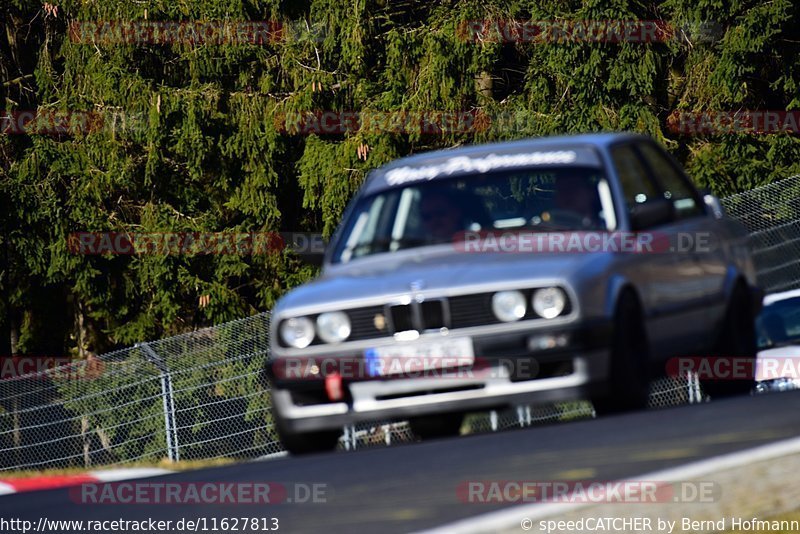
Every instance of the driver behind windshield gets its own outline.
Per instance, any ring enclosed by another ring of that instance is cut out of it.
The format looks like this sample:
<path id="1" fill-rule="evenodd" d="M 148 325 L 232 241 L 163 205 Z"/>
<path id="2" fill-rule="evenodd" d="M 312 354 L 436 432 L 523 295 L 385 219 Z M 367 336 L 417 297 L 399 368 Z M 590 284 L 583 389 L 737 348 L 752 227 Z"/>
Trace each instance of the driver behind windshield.
<path id="1" fill-rule="evenodd" d="M 563 175 L 556 181 L 552 208 L 547 212 L 548 218 L 543 218 L 545 222 L 577 228 L 602 228 L 603 224 L 600 217 L 601 205 L 596 184 L 585 176 L 577 175 Z"/>
<path id="2" fill-rule="evenodd" d="M 420 216 L 426 237 L 438 242 L 452 240 L 455 235 L 464 229 L 464 213 L 462 207 L 458 205 L 452 195 L 448 195 L 445 191 L 435 190 L 424 193 L 420 203 Z"/>

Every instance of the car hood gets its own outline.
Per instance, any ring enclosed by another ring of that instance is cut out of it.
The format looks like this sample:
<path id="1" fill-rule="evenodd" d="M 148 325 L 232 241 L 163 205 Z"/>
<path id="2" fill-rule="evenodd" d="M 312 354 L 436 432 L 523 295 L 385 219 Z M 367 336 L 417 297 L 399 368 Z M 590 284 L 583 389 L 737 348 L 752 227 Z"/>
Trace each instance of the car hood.
<path id="1" fill-rule="evenodd" d="M 358 260 L 346 265 L 329 266 L 321 277 L 288 293 L 275 308 L 276 314 L 291 308 L 322 305 L 329 306 L 333 303 L 410 294 L 412 284 L 421 284 L 420 291 L 443 292 L 461 287 L 489 284 L 501 284 L 512 285 L 516 281 L 523 282 L 533 280 L 569 282 L 579 270 L 584 276 L 587 270 L 601 271 L 607 263 L 608 253 L 586 254 L 541 254 L 495 253 L 470 254 L 456 252 L 448 245 L 442 249 L 438 247 L 426 250 L 424 254 L 402 251 Z"/>

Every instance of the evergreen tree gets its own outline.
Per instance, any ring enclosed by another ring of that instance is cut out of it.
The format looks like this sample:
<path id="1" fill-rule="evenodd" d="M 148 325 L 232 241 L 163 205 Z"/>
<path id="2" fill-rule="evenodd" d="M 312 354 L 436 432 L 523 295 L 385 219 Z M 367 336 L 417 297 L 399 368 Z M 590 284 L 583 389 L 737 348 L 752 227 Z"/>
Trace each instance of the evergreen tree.
<path id="1" fill-rule="evenodd" d="M 287 251 L 272 254 L 82 255 L 70 252 L 67 237 L 74 232 L 232 232 L 333 231 L 345 206 L 370 169 L 409 153 L 468 143 L 582 131 L 633 130 L 652 134 L 686 164 L 698 184 L 724 195 L 800 172 L 800 143 L 790 134 L 685 136 L 670 129 L 669 120 L 676 112 L 736 111 L 742 109 L 798 110 L 799 7 L 788 0 L 670 0 L 648 3 L 628 1 L 530 1 L 478 0 L 423 2 L 374 0 L 289 2 L 244 0 L 209 0 L 194 3 L 60 0 L 51 4 L 28 0 L 7 0 L 2 8 L 0 40 L 0 92 L 6 112 L 85 113 L 91 126 L 61 133 L 0 135 L 0 320 L 1 352 L 99 351 L 172 334 L 266 310 L 286 290 L 310 278 L 316 271 Z M 658 20 L 670 27 L 672 38 L 657 42 L 505 42 L 500 38 L 472 40 L 463 31 L 472 21 L 509 20 Z M 483 127 L 430 134 L 414 126 L 399 132 L 368 128 L 335 134 L 307 135 L 287 127 L 289 116 L 320 110 L 390 113 L 466 112 L 491 119 Z M 262 43 L 207 42 L 121 43 L 123 24 L 155 21 L 210 22 L 272 21 L 272 34 Z"/>

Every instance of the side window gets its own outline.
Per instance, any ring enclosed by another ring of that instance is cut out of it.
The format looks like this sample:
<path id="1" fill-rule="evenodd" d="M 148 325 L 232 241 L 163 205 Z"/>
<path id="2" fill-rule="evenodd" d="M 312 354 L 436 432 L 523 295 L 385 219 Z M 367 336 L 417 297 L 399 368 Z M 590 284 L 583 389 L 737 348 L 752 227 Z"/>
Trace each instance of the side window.
<path id="1" fill-rule="evenodd" d="M 676 213 L 679 218 L 695 216 L 704 213 L 704 208 L 698 202 L 694 191 L 663 152 L 650 143 L 640 143 L 639 148 L 643 157 L 647 163 L 656 179 L 662 184 L 664 191 L 664 197 L 670 200 L 674 203 Z"/>
<path id="2" fill-rule="evenodd" d="M 657 198 L 659 194 L 656 186 L 649 175 L 632 145 L 626 144 L 612 149 L 612 159 L 617 170 L 625 199 L 626 206 L 629 210 L 635 206 Z"/>

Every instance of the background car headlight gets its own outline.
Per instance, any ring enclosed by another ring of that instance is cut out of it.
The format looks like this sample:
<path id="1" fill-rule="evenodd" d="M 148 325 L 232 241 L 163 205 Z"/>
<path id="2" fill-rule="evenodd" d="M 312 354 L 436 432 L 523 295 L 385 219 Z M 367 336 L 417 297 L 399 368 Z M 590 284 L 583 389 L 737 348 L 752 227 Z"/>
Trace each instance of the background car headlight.
<path id="1" fill-rule="evenodd" d="M 493 312 L 498 319 L 505 322 L 510 322 L 519 320 L 526 314 L 526 301 L 524 295 L 519 291 L 501 291 L 492 295 L 492 308 Z"/>
<path id="2" fill-rule="evenodd" d="M 532 297 L 532 305 L 535 312 L 540 316 L 547 319 L 551 319 L 560 315 L 566 307 L 567 299 L 566 295 L 562 289 L 554 287 L 535 290 Z"/>
<path id="3" fill-rule="evenodd" d="M 314 340 L 314 327 L 312 321 L 304 316 L 297 318 L 291 318 L 282 322 L 280 329 L 280 333 L 283 340 L 287 345 L 297 348 L 305 348 Z"/>
<path id="4" fill-rule="evenodd" d="M 321 339 L 328 343 L 336 343 L 344 340 L 351 334 L 351 325 L 348 316 L 343 312 L 327 312 L 320 314 L 317 318 L 317 332 Z"/>

